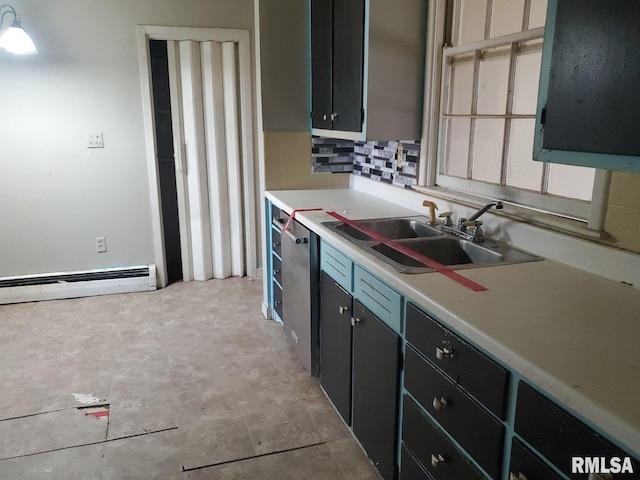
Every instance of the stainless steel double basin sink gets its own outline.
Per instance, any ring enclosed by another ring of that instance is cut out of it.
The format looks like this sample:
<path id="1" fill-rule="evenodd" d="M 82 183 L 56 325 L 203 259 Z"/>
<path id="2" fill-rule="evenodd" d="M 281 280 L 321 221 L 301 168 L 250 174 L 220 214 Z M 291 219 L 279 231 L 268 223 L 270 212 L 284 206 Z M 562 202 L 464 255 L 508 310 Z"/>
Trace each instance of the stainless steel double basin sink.
<path id="1" fill-rule="evenodd" d="M 453 269 L 463 269 L 520 263 L 541 260 L 541 258 L 516 249 L 505 244 L 486 239 L 479 244 L 442 231 L 439 226 L 430 225 L 428 218 L 421 216 L 404 217 L 361 220 L 355 221 L 355 225 L 338 221 L 322 223 L 327 227 L 351 242 L 363 248 L 392 266 L 400 273 L 425 273 L 434 271 L 434 268 L 428 266 L 403 251 L 407 248 L 421 256 L 427 257 L 440 265 Z M 392 242 L 381 241 L 382 236 Z M 374 236 L 366 234 L 371 231 Z"/>

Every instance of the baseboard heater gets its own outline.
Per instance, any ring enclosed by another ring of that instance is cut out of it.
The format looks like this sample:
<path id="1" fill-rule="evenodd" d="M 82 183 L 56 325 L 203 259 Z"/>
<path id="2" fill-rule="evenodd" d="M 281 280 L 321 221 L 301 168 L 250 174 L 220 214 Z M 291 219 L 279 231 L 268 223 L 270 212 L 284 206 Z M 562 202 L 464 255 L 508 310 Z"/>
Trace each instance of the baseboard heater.
<path id="1" fill-rule="evenodd" d="M 156 290 L 156 265 L 144 265 L 139 266 L 109 268 L 70 272 L 63 272 L 43 274 L 0 277 L 0 304 L 20 303 L 32 301 L 49 300 L 141 291 Z"/>

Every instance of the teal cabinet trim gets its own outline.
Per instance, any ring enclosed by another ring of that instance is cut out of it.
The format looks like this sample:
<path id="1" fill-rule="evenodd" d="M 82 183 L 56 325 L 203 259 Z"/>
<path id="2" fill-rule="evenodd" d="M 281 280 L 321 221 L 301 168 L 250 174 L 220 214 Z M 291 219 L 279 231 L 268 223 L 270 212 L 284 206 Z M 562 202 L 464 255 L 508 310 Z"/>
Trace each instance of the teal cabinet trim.
<path id="1" fill-rule="evenodd" d="M 402 316 L 403 310 L 403 298 L 400 294 L 358 265 L 354 266 L 354 296 L 365 306 L 393 330 L 397 333 L 401 333 Z"/>
<path id="2" fill-rule="evenodd" d="M 272 244 L 271 201 L 265 197 L 265 225 L 267 226 L 266 231 L 266 248 L 267 254 L 265 260 L 265 266 L 269 281 L 267 283 L 267 318 L 273 318 L 273 288 L 272 284 L 273 280 L 272 269 L 272 259 L 273 251 Z"/>
<path id="3" fill-rule="evenodd" d="M 343 288 L 349 293 L 353 293 L 353 261 L 348 257 L 327 243 L 323 240 L 321 240 L 320 268 L 328 274 Z"/>

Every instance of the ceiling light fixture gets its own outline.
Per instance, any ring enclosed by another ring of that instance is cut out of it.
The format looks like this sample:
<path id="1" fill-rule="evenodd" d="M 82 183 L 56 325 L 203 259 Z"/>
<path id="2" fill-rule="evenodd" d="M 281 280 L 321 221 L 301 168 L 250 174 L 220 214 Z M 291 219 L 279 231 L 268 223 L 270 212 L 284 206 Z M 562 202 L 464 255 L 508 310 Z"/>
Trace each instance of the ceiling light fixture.
<path id="1" fill-rule="evenodd" d="M 20 54 L 38 54 L 37 50 L 32 40 L 22 27 L 20 19 L 15 10 L 11 5 L 6 4 L 0 6 L 0 12 L 2 12 L 0 18 L 0 30 L 1 32 L 5 15 L 12 14 L 14 18 L 9 27 L 0 34 L 0 47 L 11 53 Z"/>

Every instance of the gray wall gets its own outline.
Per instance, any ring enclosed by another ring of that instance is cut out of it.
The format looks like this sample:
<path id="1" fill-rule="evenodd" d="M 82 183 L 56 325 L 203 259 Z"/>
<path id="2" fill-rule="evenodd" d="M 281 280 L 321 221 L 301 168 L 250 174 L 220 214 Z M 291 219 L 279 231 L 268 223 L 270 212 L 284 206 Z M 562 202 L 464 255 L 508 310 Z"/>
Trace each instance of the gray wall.
<path id="1" fill-rule="evenodd" d="M 310 101 L 310 0 L 260 0 L 260 27 L 263 111 L 264 131 L 310 131 L 309 113 Z"/>
<path id="2" fill-rule="evenodd" d="M 30 57 L 14 57 L 0 51 L 0 276 L 153 263 L 149 192 L 135 26 L 139 24 L 254 29 L 253 0 L 120 0 L 98 1 L 76 0 L 13 0 L 12 4 L 21 17 L 23 26 L 32 36 L 41 54 Z M 104 131 L 105 149 L 86 149 L 86 136 L 89 131 Z M 96 254 L 95 240 L 98 236 L 106 237 L 109 252 Z"/>

